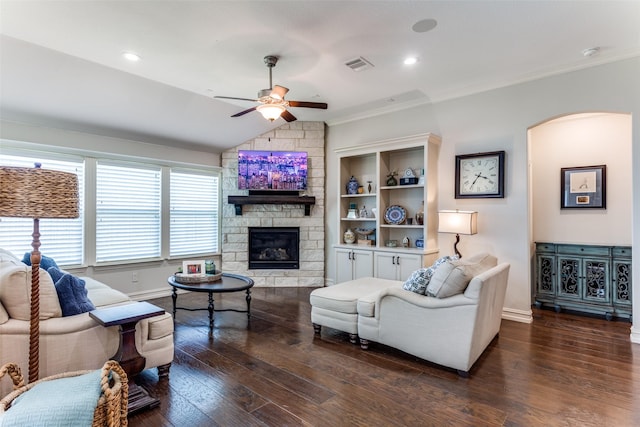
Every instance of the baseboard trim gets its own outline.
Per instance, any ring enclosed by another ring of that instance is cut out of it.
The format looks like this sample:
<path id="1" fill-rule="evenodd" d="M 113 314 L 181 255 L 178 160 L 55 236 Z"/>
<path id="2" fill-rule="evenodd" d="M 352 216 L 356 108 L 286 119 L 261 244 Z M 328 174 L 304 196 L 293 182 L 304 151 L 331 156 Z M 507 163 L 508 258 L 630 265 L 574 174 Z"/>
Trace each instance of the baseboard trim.
<path id="1" fill-rule="evenodd" d="M 532 323 L 533 321 L 532 311 L 519 310 L 507 308 L 503 308 L 502 319 L 524 323 Z"/>
<path id="2" fill-rule="evenodd" d="M 630 336 L 630 340 L 631 342 L 636 344 L 640 344 L 640 328 L 636 327 L 632 325 L 631 330 Z"/>
<path id="3" fill-rule="evenodd" d="M 127 294 L 132 300 L 137 301 L 141 301 L 158 298 L 166 297 L 171 295 L 171 287 L 162 287 L 164 288 L 159 288 L 151 290 L 129 293 Z M 178 293 L 182 293 L 184 291 L 178 291 Z"/>

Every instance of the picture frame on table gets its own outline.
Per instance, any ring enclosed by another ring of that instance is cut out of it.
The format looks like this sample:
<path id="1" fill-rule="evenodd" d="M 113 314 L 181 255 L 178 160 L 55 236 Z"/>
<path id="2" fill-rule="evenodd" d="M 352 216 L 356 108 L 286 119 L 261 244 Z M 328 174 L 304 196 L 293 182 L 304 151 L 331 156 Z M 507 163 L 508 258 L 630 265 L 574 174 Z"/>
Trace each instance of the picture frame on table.
<path id="1" fill-rule="evenodd" d="M 561 168 L 561 209 L 606 209 L 606 165 L 598 165 L 594 166 L 570 167 Z"/>
<path id="2" fill-rule="evenodd" d="M 205 260 L 188 260 L 183 262 L 182 274 L 192 276 L 205 275 L 206 273 Z"/>

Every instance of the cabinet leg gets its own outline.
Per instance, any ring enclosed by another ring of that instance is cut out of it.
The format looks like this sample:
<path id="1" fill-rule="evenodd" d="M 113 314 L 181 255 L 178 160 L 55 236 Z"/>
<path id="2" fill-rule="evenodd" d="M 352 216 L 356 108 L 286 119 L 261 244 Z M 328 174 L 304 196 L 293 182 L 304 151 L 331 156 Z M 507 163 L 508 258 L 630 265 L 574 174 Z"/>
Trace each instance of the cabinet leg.
<path id="1" fill-rule="evenodd" d="M 543 304 L 539 301 L 535 301 L 534 306 L 535 304 L 536 309 L 541 309 Z"/>
<path id="2" fill-rule="evenodd" d="M 612 313 L 608 312 L 605 313 L 605 318 L 607 321 L 611 321 L 613 318 L 613 317 Z"/>
<path id="3" fill-rule="evenodd" d="M 561 306 L 557 304 L 555 306 L 554 304 L 554 309 L 556 313 L 560 313 L 562 310 Z"/>
<path id="4" fill-rule="evenodd" d="M 349 337 L 350 343 L 355 344 L 357 344 L 358 340 L 358 335 L 356 334 L 349 334 Z"/>

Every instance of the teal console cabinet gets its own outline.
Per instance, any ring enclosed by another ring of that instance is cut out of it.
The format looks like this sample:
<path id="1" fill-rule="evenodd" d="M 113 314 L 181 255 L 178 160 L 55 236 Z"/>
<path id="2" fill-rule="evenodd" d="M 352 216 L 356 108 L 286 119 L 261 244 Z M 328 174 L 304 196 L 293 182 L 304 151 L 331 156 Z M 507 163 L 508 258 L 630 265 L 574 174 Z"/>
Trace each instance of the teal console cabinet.
<path id="1" fill-rule="evenodd" d="M 535 291 L 535 304 L 538 308 L 551 304 L 558 313 L 563 309 L 603 315 L 609 320 L 615 317 L 627 317 L 631 320 L 632 311 L 631 302 L 631 263 L 632 255 L 630 247 L 561 244 L 542 242 L 536 242 L 535 271 L 536 280 Z"/>

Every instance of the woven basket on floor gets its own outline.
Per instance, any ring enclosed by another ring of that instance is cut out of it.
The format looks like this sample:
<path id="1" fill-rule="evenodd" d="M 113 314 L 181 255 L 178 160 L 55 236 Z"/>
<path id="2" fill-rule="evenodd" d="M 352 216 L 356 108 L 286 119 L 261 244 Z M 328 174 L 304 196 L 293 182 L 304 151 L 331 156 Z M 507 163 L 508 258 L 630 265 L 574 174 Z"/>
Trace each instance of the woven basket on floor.
<path id="1" fill-rule="evenodd" d="M 128 388 L 127 375 L 119 364 L 114 361 L 108 361 L 103 365 L 101 373 L 101 393 L 94 414 L 92 427 L 115 427 L 128 425 L 127 415 L 128 403 Z M 26 392 L 41 382 L 52 381 L 57 379 L 76 376 L 92 372 L 91 370 L 71 372 L 53 375 L 25 385 L 20 369 L 15 363 L 7 363 L 0 368 L 0 378 L 7 374 L 11 377 L 15 389 L 0 401 L 0 416 L 10 408 L 12 403 L 17 397 Z"/>

